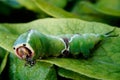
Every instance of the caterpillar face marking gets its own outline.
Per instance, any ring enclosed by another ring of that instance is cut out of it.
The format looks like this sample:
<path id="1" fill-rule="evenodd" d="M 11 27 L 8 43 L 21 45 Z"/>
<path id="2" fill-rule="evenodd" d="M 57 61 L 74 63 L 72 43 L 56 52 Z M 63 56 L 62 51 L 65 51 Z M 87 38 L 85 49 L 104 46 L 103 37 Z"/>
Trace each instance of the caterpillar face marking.
<path id="1" fill-rule="evenodd" d="M 31 30 L 27 32 L 26 32 L 19 36 L 17 40 L 15 41 L 14 46 L 13 48 L 16 55 L 18 57 L 21 59 L 26 60 L 26 64 L 28 64 L 32 66 L 35 62 L 36 59 L 41 58 L 41 59 L 44 58 L 53 57 L 57 57 L 61 55 L 64 57 L 68 57 L 70 55 L 75 56 L 79 57 L 78 56 L 82 54 L 85 57 L 90 57 L 88 56 L 92 53 L 90 53 L 90 50 L 93 49 L 96 44 L 98 44 L 98 43 L 106 38 L 111 37 L 116 37 L 119 35 L 111 35 L 111 33 L 116 29 L 113 29 L 113 30 L 105 34 L 92 34 L 94 33 L 86 34 L 75 34 L 67 35 L 67 34 L 64 36 L 58 36 L 46 35 L 39 32 L 35 30 Z"/>
<path id="2" fill-rule="evenodd" d="M 16 55 L 21 59 L 27 60 L 25 59 L 29 58 L 32 58 L 34 56 L 34 52 L 31 48 L 30 49 L 28 45 L 24 44 L 20 45 L 18 45 L 14 47 L 13 48 Z"/>
<path id="3" fill-rule="evenodd" d="M 28 65 L 32 66 L 33 64 L 34 66 L 35 62 L 36 61 L 32 60 L 32 57 L 34 57 L 34 52 L 32 48 L 27 44 L 28 45 L 25 44 L 23 44 L 19 46 L 20 45 L 18 45 L 14 47 L 13 46 L 14 51 L 18 58 L 19 57 L 21 59 L 26 60 L 25 66 Z"/>
<path id="4" fill-rule="evenodd" d="M 19 46 L 21 47 L 17 48 L 17 50 L 16 50 L 18 55 L 23 59 L 27 59 L 25 58 L 30 57 L 33 55 L 30 54 L 32 54 L 31 50 L 30 50 L 27 48 L 23 46 Z"/>

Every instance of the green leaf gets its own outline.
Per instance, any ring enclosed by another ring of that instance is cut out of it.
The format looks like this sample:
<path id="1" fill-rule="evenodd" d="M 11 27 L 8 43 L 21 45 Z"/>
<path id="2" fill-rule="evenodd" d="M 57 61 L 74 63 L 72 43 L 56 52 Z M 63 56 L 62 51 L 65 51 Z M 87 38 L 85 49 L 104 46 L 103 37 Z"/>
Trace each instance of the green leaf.
<path id="1" fill-rule="evenodd" d="M 107 22 L 106 18 L 105 20 L 105 15 L 102 14 L 97 11 L 96 10 L 94 7 L 91 3 L 92 2 L 86 1 L 79 1 L 74 7 L 72 10 L 72 13 L 79 15 L 81 18 L 82 19 L 89 21 L 94 21 L 103 22 Z"/>
<path id="2" fill-rule="evenodd" d="M 119 23 L 120 16 L 119 18 L 120 11 L 120 7 L 119 9 L 120 5 L 118 4 L 120 4 L 119 0 L 98 0 L 94 3 L 92 3 L 89 1 L 84 0 L 80 0 L 80 1 L 76 3 L 76 4 L 73 8 L 71 12 L 80 16 L 80 20 L 81 19 L 89 21 L 95 21 L 105 23 L 112 25 L 118 25 Z"/>
<path id="3" fill-rule="evenodd" d="M 38 10 L 38 9 L 35 5 L 32 0 L 25 0 L 27 1 L 23 0 L 18 0 L 19 3 L 29 9 L 33 11 L 41 13 L 40 12 L 42 11 Z"/>
<path id="4" fill-rule="evenodd" d="M 62 9 L 63 8 L 59 8 L 46 2 L 42 0 L 34 0 L 34 2 L 39 9 L 44 11 L 46 13 L 50 15 L 51 16 L 58 18 L 79 18 L 79 17 Z"/>
<path id="5" fill-rule="evenodd" d="M 31 10 L 39 14 L 39 17 L 42 17 L 42 18 L 48 16 L 45 12 L 44 12 L 35 4 L 36 1 L 33 1 L 33 0 L 18 0 L 19 3 L 28 9 Z M 66 4 L 67 4 L 67 0 L 46 0 L 46 2 L 48 2 L 48 4 L 54 5 L 54 6 L 61 8 L 65 7 Z M 44 1 L 45 1 L 45 0 Z M 42 3 L 41 4 L 42 4 Z M 45 7 L 46 7 L 46 6 Z"/>
<path id="6" fill-rule="evenodd" d="M 9 54 L 8 52 L 4 53 L 5 55 L 1 63 L 0 63 L 0 76 L 3 70 L 3 71 L 7 63 L 8 54 Z M 0 52 L 1 52 L 1 48 L 0 48 Z M 3 53 L 0 53 L 0 54 L 3 54 Z M 2 52 L 3 52 L 3 51 Z M 4 51 L 5 52 L 5 51 Z"/>
<path id="7" fill-rule="evenodd" d="M 95 80 L 97 79 L 90 78 L 86 76 L 78 74 L 78 73 L 68 70 L 61 68 L 58 69 L 58 74 L 63 77 L 64 77 L 74 80 Z"/>
<path id="8" fill-rule="evenodd" d="M 39 8 L 34 4 L 32 0 L 25 0 L 27 1 L 23 0 L 18 0 L 18 2 L 27 8 L 34 11 L 39 12 Z M 67 5 L 67 0 L 61 1 L 63 0 L 44 0 L 44 1 L 49 3 L 50 4 L 54 5 L 61 8 L 65 7 L 66 3 Z"/>
<path id="9" fill-rule="evenodd" d="M 57 7 L 64 8 L 66 5 L 68 1 L 69 0 L 42 0 L 56 6 Z"/>
<path id="10" fill-rule="evenodd" d="M 77 73 L 91 78 L 102 79 L 109 79 L 116 80 L 120 79 L 120 58 L 120 51 L 119 47 L 120 45 L 119 40 L 120 42 L 120 37 L 118 36 L 119 37 L 114 37 L 103 40 L 103 41 L 99 47 L 94 51 L 93 56 L 94 57 L 91 57 L 87 60 L 83 59 L 79 59 L 59 58 L 55 59 L 41 60 L 42 61 L 51 63 L 63 68 Z M 0 46 L 9 51 L 13 53 L 13 51 L 12 46 L 14 42 L 20 34 L 29 30 L 30 29 L 35 29 L 45 34 L 57 35 L 66 34 L 70 34 L 81 33 L 79 34 L 88 33 L 98 33 L 103 34 L 112 30 L 113 30 L 113 27 L 108 25 L 94 22 L 90 22 L 84 21 L 77 19 L 55 19 L 52 18 L 48 19 L 43 19 L 34 21 L 29 23 L 9 24 L 0 24 Z M 17 66 L 19 66 L 18 71 L 24 71 L 23 68 L 20 68 L 25 64 L 20 64 L 20 66 L 17 63 Z M 116 34 L 120 34 L 120 29 L 118 28 L 116 28 L 114 33 Z M 36 65 L 37 65 L 40 67 L 41 67 L 41 63 L 37 62 Z M 17 62 L 18 61 L 14 62 L 11 65 L 14 63 L 15 65 Z M 11 71 L 15 71 L 17 70 L 13 70 Z M 38 68 L 37 66 L 36 70 Z M 26 67 L 25 69 L 27 69 Z M 12 63 L 12 60 L 11 61 Z M 19 74 L 20 76 L 20 73 Z"/>
<path id="11" fill-rule="evenodd" d="M 37 13 L 38 13 L 38 17 L 43 18 L 47 16 L 48 16 L 48 15 L 37 7 L 32 0 L 18 0 L 19 3 L 28 9 Z"/>
<path id="12" fill-rule="evenodd" d="M 54 68 L 52 64 L 45 63 L 41 62 L 38 63 L 33 66 L 29 67 L 31 66 L 25 66 L 25 62 L 19 59 L 15 56 L 14 55 L 10 55 L 9 60 L 9 66 L 8 64 L 9 68 L 8 66 L 9 72 L 9 77 L 10 79 L 8 80 L 17 80 L 15 79 L 20 80 L 34 80 L 32 79 L 37 80 L 57 80 L 56 73 Z"/>
<path id="13" fill-rule="evenodd" d="M 4 51 L 4 49 L 0 47 L 0 64 L 4 58 L 6 51 L 5 49 Z"/>
<path id="14" fill-rule="evenodd" d="M 96 9 L 97 10 L 102 13 L 114 16 L 116 16 L 120 17 L 120 0 L 100 0 L 94 5 Z"/>

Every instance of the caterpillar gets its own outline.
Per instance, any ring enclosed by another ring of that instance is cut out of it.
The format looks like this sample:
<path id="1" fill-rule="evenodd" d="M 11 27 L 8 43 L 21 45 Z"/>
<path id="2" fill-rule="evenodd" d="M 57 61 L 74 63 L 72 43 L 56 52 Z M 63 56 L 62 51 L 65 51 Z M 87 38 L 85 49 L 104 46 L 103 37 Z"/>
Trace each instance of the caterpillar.
<path id="1" fill-rule="evenodd" d="M 32 66 L 34 63 L 35 65 L 35 60 L 39 58 L 42 59 L 42 58 L 53 57 L 57 57 L 61 55 L 66 56 L 66 57 L 70 55 L 74 56 L 78 56 L 82 54 L 84 58 L 85 57 L 89 57 L 90 53 L 91 55 L 91 51 L 95 46 L 95 45 L 102 41 L 104 39 L 110 37 L 115 37 L 118 35 L 111 35 L 111 34 L 114 30 L 111 31 L 105 34 L 97 34 L 91 33 L 87 34 L 89 33 L 83 34 L 68 34 L 60 36 L 56 36 L 43 34 L 39 32 L 36 30 L 32 30 L 28 31 L 20 35 L 14 43 L 13 48 L 16 56 L 26 61 L 26 64 L 28 64 Z"/>

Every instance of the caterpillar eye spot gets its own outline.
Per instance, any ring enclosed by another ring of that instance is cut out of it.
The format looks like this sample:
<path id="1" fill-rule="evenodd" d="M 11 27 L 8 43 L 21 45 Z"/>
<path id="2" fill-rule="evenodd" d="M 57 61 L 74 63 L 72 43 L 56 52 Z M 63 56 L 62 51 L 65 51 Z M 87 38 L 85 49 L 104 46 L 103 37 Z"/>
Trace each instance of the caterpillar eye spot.
<path id="1" fill-rule="evenodd" d="M 23 44 L 23 46 L 26 46 L 26 44 Z"/>
<path id="2" fill-rule="evenodd" d="M 15 50 L 15 47 L 12 48 Z"/>

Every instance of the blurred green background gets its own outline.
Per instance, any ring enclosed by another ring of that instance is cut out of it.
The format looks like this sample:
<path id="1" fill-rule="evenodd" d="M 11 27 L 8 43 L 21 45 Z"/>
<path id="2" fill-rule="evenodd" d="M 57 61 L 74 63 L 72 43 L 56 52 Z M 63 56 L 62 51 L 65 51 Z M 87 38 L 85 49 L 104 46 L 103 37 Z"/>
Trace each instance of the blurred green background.
<path id="1" fill-rule="evenodd" d="M 115 26 L 120 26 L 119 21 L 120 23 L 120 0 L 39 0 L 41 1 L 37 0 L 0 0 L 0 22 L 3 23 L 7 23 L 5 22 L 12 23 L 22 23 L 31 21 L 37 19 L 52 17 L 57 18 L 63 18 L 76 17 L 83 20 L 91 21 L 95 21 L 109 24 Z M 65 14 L 68 13 L 68 16 L 64 16 L 60 14 Z M 56 10 L 57 8 L 58 10 L 58 11 Z M 44 2 L 41 2 L 42 1 Z M 49 6 L 51 7 L 48 7 Z"/>

